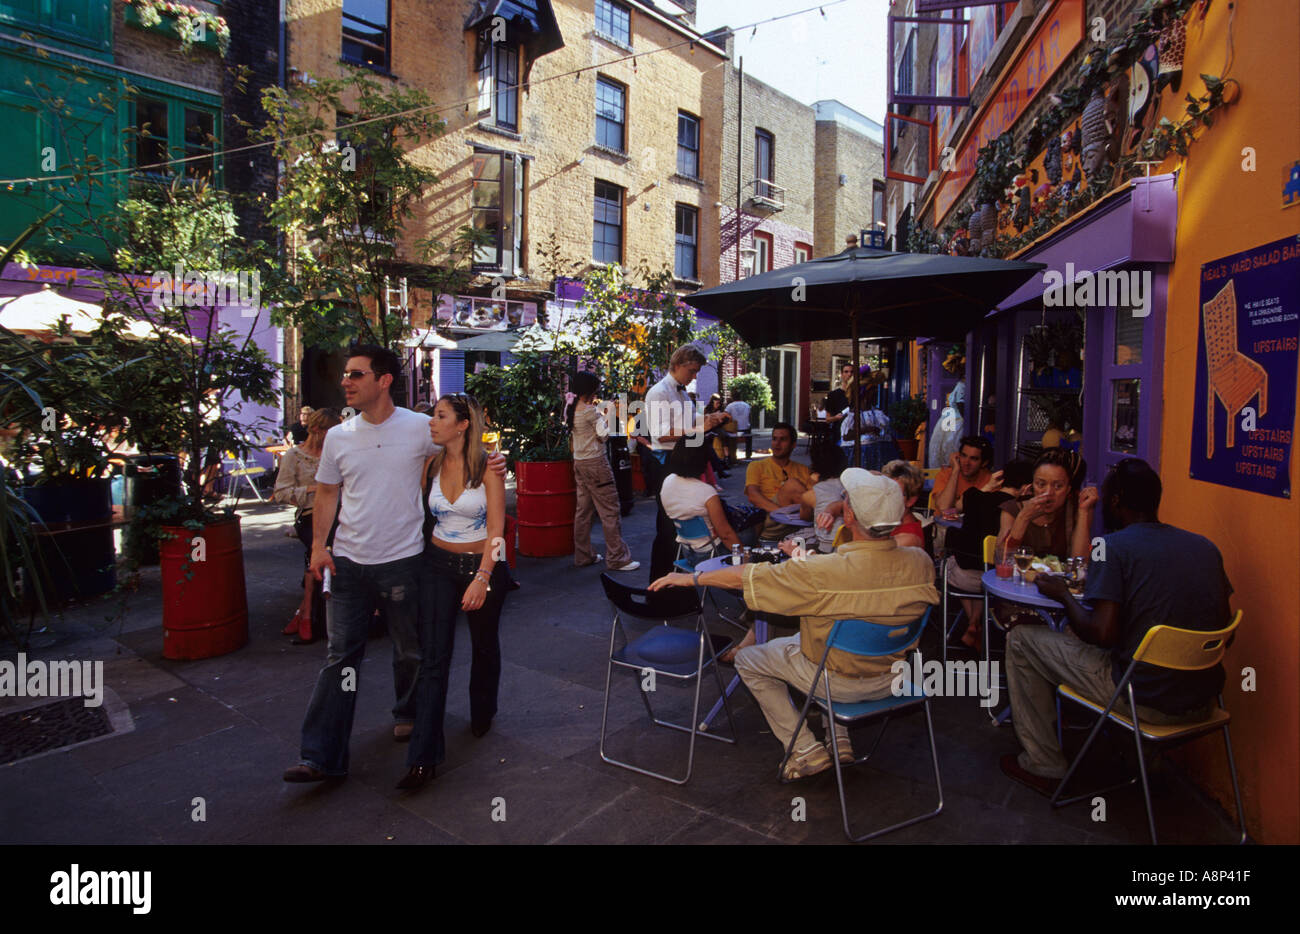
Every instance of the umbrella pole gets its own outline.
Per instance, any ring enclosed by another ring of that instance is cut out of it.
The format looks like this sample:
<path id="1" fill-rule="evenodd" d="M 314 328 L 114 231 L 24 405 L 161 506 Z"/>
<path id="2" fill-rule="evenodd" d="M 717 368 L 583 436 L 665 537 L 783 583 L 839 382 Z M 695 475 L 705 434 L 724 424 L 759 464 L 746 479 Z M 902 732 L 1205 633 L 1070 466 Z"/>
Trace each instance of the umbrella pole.
<path id="1" fill-rule="evenodd" d="M 858 333 L 858 311 L 856 307 L 851 314 L 852 355 L 854 378 L 854 431 L 853 466 L 861 466 L 860 450 L 861 446 L 861 384 L 859 342 Z"/>

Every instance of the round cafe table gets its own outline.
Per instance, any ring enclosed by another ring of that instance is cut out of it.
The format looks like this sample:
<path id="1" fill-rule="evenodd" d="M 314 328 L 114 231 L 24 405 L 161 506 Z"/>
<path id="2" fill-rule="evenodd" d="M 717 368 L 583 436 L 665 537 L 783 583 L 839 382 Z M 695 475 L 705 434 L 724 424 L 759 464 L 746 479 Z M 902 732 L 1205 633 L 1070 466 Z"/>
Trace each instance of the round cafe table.
<path id="1" fill-rule="evenodd" d="M 700 562 L 695 566 L 695 570 L 701 573 L 718 570 L 733 566 L 731 554 L 722 554 Z M 724 700 L 720 697 L 703 719 L 700 725 L 701 731 L 707 731 L 715 717 L 721 712 Z M 761 644 L 767 641 L 767 624 L 764 618 L 756 615 L 754 625 L 756 644 Z M 740 678 L 738 674 L 731 679 L 725 690 L 725 695 L 730 696 L 740 684 Z"/>
<path id="2" fill-rule="evenodd" d="M 933 512 L 935 524 L 941 527 L 951 529 L 960 528 L 963 522 L 964 514 L 960 514 L 953 518 L 949 519 L 944 517 L 938 512 Z"/>
<path id="3" fill-rule="evenodd" d="M 1033 583 L 1024 583 L 1014 578 L 1006 579 L 997 577 L 996 568 L 985 571 L 981 578 L 985 590 L 990 596 L 1016 603 L 1054 612 L 1064 611 L 1064 605 L 1058 601 L 1044 596 Z"/>

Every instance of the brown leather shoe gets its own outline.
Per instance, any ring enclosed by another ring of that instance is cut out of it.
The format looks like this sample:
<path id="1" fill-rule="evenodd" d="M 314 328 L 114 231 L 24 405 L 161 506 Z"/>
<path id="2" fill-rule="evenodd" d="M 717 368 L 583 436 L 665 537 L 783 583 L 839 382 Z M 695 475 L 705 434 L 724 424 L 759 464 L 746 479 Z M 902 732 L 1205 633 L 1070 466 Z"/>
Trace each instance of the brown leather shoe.
<path id="1" fill-rule="evenodd" d="M 417 790 L 422 787 L 435 777 L 435 766 L 412 766 L 396 785 L 396 788 L 402 790 Z"/>
<path id="2" fill-rule="evenodd" d="M 1061 780 L 1035 774 L 1023 768 L 1019 763 L 1017 754 L 1011 753 L 1001 757 L 999 764 L 1002 771 L 1006 776 L 1047 797 L 1051 797 Z"/>
<path id="3" fill-rule="evenodd" d="M 401 743 L 409 742 L 413 731 L 413 723 L 395 723 L 393 729 L 393 737 L 396 742 Z"/>
<path id="4" fill-rule="evenodd" d="M 283 774 L 283 781 L 293 783 L 308 783 L 325 781 L 331 777 L 322 771 L 300 764 L 286 770 Z"/>

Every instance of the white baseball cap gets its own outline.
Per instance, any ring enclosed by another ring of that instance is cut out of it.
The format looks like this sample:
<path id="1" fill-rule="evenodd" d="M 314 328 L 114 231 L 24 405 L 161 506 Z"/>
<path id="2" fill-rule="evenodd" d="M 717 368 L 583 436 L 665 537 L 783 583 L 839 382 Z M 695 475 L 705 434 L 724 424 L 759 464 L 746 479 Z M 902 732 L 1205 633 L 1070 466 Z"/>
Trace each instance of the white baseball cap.
<path id="1" fill-rule="evenodd" d="M 901 488 L 894 479 L 859 468 L 849 468 L 843 471 L 839 479 L 845 489 L 857 523 L 865 528 L 899 524 L 905 508 Z"/>

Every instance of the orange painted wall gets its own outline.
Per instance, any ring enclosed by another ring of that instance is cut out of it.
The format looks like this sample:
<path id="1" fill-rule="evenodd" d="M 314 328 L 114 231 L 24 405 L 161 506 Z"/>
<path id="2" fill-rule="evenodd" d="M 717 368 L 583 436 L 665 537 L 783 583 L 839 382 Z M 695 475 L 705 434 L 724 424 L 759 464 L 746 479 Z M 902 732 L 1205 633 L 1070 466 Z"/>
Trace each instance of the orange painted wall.
<path id="1" fill-rule="evenodd" d="M 1171 269 L 1165 356 L 1161 473 L 1165 485 L 1161 519 L 1207 536 L 1220 547 L 1235 592 L 1232 603 L 1246 615 L 1225 661 L 1228 676 L 1224 701 L 1233 715 L 1232 733 L 1251 835 L 1262 843 L 1300 843 L 1300 581 L 1300 450 L 1292 449 L 1290 500 L 1193 480 L 1188 477 L 1199 316 L 1199 276 L 1202 263 L 1300 233 L 1300 207 L 1280 208 L 1285 167 L 1300 159 L 1300 3 L 1236 3 L 1231 29 L 1233 50 L 1228 49 L 1230 3 L 1216 0 L 1202 22 L 1195 9 L 1187 20 L 1187 54 L 1180 93 L 1162 95 L 1163 115 L 1179 120 L 1186 93 L 1204 94 L 1200 73 L 1234 77 L 1241 83 L 1241 98 L 1190 147 L 1188 157 L 1171 159 L 1160 171 L 1179 170 L 1176 260 Z M 1205 738 L 1181 751 L 1179 758 L 1203 787 L 1211 791 L 1231 814 L 1233 806 L 1222 743 Z M 1243 693 L 1241 670 L 1249 665 L 1257 672 L 1257 691 Z M 1255 149 L 1256 171 L 1243 170 L 1244 147 Z"/>

